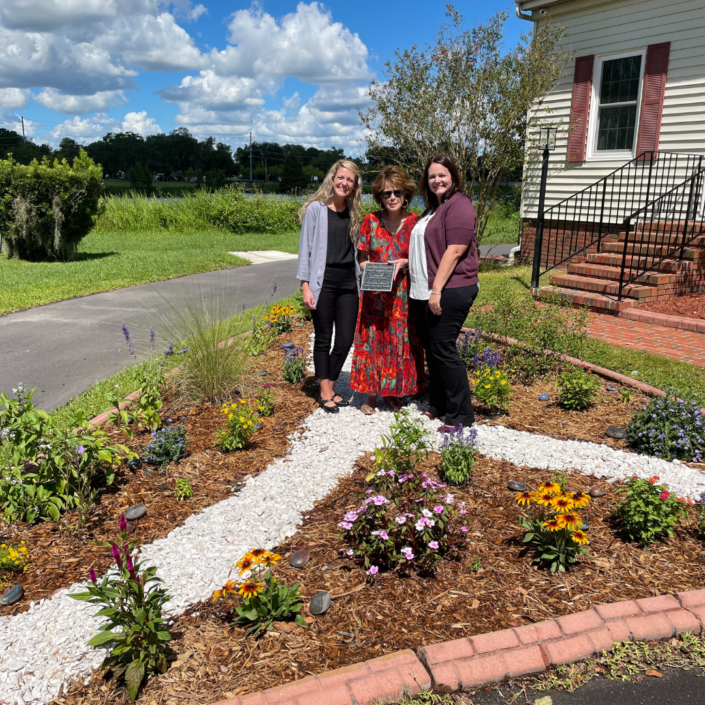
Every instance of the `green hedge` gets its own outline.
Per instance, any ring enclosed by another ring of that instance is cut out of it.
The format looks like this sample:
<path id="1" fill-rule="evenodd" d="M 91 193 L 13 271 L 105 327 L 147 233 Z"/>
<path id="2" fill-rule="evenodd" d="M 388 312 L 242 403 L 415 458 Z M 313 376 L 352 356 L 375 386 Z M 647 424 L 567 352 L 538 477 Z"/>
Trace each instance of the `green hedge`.
<path id="1" fill-rule="evenodd" d="M 75 158 L 72 166 L 65 160 L 51 160 L 45 157 L 41 163 L 35 160 L 27 167 L 11 159 L 0 161 L 0 231 L 6 240 L 8 256 L 33 261 L 46 259 L 68 261 L 74 259 L 79 243 L 92 229 L 99 211 L 103 192 L 102 171 L 82 149 L 79 157 Z"/>

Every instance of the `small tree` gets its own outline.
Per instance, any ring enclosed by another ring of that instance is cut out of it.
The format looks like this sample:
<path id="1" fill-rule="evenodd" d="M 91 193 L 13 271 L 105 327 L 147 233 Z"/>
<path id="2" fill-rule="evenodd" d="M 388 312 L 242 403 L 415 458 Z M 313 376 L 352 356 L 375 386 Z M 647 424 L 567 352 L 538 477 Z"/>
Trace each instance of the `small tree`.
<path id="1" fill-rule="evenodd" d="M 130 181 L 133 188 L 151 188 L 152 184 L 152 176 L 151 171 L 148 167 L 144 166 L 138 161 L 132 168 L 130 172 Z"/>
<path id="2" fill-rule="evenodd" d="M 498 13 L 486 23 L 469 30 L 463 28 L 463 17 L 447 4 L 448 23 L 440 27 L 435 45 L 419 51 L 416 46 L 396 53 L 396 61 L 386 63 L 386 81 L 372 83 L 368 92 L 374 104 L 359 116 L 368 131 L 368 154 L 384 155 L 419 177 L 427 158 L 437 153 L 449 153 L 467 179 L 467 193 L 477 195 L 475 203 L 478 215 L 478 244 L 481 239 L 500 184 L 512 169 L 523 164 L 525 137 L 528 125 L 534 121 L 544 99 L 560 78 L 570 54 L 559 46 L 565 30 L 545 22 L 530 41 L 524 34 L 515 49 L 502 54 L 503 28 L 508 16 L 506 12 Z"/>
<path id="3" fill-rule="evenodd" d="M 290 153 L 285 159 L 282 170 L 282 176 L 280 190 L 281 193 L 289 193 L 305 189 L 308 183 L 308 179 L 304 173 L 301 163 L 294 153 Z"/>

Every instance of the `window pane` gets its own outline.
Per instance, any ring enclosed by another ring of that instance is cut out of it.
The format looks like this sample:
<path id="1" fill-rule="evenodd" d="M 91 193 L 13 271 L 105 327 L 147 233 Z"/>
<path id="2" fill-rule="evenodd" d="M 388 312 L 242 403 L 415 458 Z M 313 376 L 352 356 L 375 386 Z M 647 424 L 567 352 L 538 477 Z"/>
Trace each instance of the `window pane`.
<path id="1" fill-rule="evenodd" d="M 641 59 L 641 55 L 605 61 L 603 67 L 600 100 L 601 104 L 621 102 L 636 101 L 638 94 Z"/>
<path id="2" fill-rule="evenodd" d="M 602 108 L 600 111 L 597 150 L 632 150 L 634 142 L 637 106 L 609 107 Z"/>

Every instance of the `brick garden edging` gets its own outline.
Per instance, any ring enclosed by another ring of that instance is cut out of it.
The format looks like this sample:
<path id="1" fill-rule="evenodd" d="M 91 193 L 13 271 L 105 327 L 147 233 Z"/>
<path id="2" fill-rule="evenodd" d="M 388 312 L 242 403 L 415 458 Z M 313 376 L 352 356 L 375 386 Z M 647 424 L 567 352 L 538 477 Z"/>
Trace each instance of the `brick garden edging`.
<path id="1" fill-rule="evenodd" d="M 651 641 L 669 638 L 688 632 L 699 635 L 705 619 L 705 589 L 596 606 L 585 611 L 525 626 L 463 638 L 420 648 L 419 658 L 409 649 L 259 692 L 219 702 L 214 705 L 369 705 L 381 701 L 398 701 L 406 694 L 414 695 L 427 688 L 442 693 L 475 688 L 507 679 L 545 671 L 550 667 L 582 661 L 611 648 L 614 644 L 630 640 Z"/>
<path id="2" fill-rule="evenodd" d="M 631 308 L 621 311 L 618 317 L 639 322 L 673 328 L 699 333 L 705 334 L 705 320 L 689 318 L 653 312 L 637 308 Z"/>
<path id="3" fill-rule="evenodd" d="M 89 429 L 92 427 L 98 428 L 107 423 L 110 413 L 117 413 L 117 409 L 114 407 L 92 418 L 88 423 Z M 135 390 L 135 391 L 127 395 L 124 401 L 119 404 L 119 409 L 123 410 L 127 408 L 138 398 L 139 390 Z"/>

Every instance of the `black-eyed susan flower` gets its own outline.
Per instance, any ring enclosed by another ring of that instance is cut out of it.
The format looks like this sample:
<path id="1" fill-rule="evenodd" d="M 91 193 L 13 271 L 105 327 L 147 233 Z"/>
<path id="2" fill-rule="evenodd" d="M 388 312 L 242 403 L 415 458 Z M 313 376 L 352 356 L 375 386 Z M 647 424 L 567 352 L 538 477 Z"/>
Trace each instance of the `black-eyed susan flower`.
<path id="1" fill-rule="evenodd" d="M 256 563 L 260 563 L 265 556 L 269 553 L 264 549 L 260 548 L 250 550 L 247 556 L 252 559 Z"/>
<path id="2" fill-rule="evenodd" d="M 572 498 L 566 495 L 559 495 L 553 497 L 551 501 L 551 505 L 557 512 L 561 513 L 565 513 L 569 512 L 573 509 L 574 505 Z"/>
<path id="3" fill-rule="evenodd" d="M 225 586 L 221 589 L 214 592 L 212 597 L 213 602 L 217 601 L 220 598 L 231 594 L 233 595 L 237 593 L 237 584 L 233 581 L 227 581 Z"/>
<path id="4" fill-rule="evenodd" d="M 572 534 L 572 538 L 574 542 L 580 545 L 584 545 L 589 543 L 587 535 L 584 531 L 580 530 L 575 530 Z"/>
<path id="5" fill-rule="evenodd" d="M 547 482 L 549 483 L 544 483 L 539 486 L 538 491 L 540 493 L 547 493 L 549 492 L 555 495 L 561 493 L 560 485 L 555 482 Z"/>
<path id="6" fill-rule="evenodd" d="M 551 506 L 552 502 L 554 496 L 552 492 L 537 492 L 534 496 L 534 500 L 539 504 L 543 506 Z"/>
<path id="7" fill-rule="evenodd" d="M 261 593 L 263 590 L 263 583 L 257 582 L 253 580 L 248 580 L 239 585 L 238 591 L 241 596 L 246 599 L 250 599 Z"/>
<path id="8" fill-rule="evenodd" d="M 247 555 L 236 563 L 241 575 L 245 572 L 251 569 L 255 564 L 252 558 Z"/>
<path id="9" fill-rule="evenodd" d="M 553 532 L 558 531 L 562 528 L 557 518 L 553 518 L 543 523 L 542 526 L 543 528 Z"/>
<path id="10" fill-rule="evenodd" d="M 528 506 L 533 498 L 532 493 L 526 491 L 516 494 L 515 500 L 519 505 L 524 506 Z"/>
<path id="11" fill-rule="evenodd" d="M 570 512 L 558 516 L 557 518 L 562 528 L 567 528 L 573 530 L 580 529 L 582 526 L 582 522 L 580 518 L 576 513 Z"/>
<path id="12" fill-rule="evenodd" d="M 571 493 L 570 497 L 573 501 L 575 508 L 583 508 L 589 504 L 590 498 L 588 494 L 578 491 Z"/>
<path id="13" fill-rule="evenodd" d="M 281 560 L 281 555 L 273 553 L 267 551 L 266 555 L 261 559 L 261 564 L 268 568 L 275 565 Z"/>

